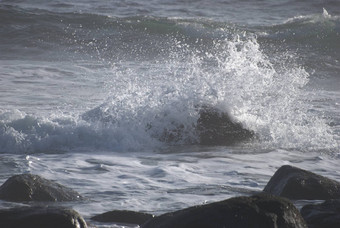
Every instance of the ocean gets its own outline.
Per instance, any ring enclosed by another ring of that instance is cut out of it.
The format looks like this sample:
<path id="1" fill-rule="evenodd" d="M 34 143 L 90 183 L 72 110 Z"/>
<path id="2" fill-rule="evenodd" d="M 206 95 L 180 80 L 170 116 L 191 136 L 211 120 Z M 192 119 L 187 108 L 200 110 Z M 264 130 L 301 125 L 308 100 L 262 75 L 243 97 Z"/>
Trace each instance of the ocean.
<path id="1" fill-rule="evenodd" d="M 0 0 L 0 184 L 14 174 L 25 173 L 37 174 L 72 188 L 89 200 L 66 204 L 78 211 L 86 218 L 111 210 L 130 210 L 151 213 L 156 215 L 188 207 L 261 191 L 279 166 L 287 163 L 340 181 L 340 2 L 332 0 L 258 0 L 254 1 L 218 0 L 209 1 L 197 0 L 142 0 L 42 1 Z M 196 125 L 200 115 L 199 107 L 207 105 L 227 113 L 231 118 L 256 135 L 254 139 L 230 145 L 201 145 Z M 14 207 L 18 204 L 0 201 L 0 208 Z"/>

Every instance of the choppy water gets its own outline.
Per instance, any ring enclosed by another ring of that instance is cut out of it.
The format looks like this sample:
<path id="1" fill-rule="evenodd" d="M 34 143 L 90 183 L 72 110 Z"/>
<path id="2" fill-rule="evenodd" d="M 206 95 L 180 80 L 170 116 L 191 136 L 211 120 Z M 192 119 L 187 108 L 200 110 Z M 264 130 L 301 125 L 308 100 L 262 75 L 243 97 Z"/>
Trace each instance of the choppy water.
<path id="1" fill-rule="evenodd" d="M 88 197 L 90 201 L 72 206 L 86 216 L 114 209 L 144 211 L 157 214 L 197 204 L 214 201 L 262 190 L 272 174 L 283 164 L 296 165 L 339 180 L 340 104 L 340 4 L 336 1 L 279 1 L 163 1 L 0 1 L 0 155 L 1 181 L 16 173 L 31 172 L 56 180 L 75 189 Z M 196 128 L 199 112 L 197 107 L 207 104 L 229 113 L 231 117 L 256 133 L 256 140 L 232 146 L 200 146 Z M 1 207 L 8 207 L 7 203 L 1 201 Z M 168 135 L 176 135 L 169 140 Z"/>

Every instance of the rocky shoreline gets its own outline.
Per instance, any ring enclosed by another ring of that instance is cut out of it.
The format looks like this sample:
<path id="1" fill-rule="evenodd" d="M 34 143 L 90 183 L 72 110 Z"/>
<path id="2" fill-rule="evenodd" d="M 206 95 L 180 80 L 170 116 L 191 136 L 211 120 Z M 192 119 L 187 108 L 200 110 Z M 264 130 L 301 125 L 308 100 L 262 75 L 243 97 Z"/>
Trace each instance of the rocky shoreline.
<path id="1" fill-rule="evenodd" d="M 125 224 L 138 225 L 143 228 L 151 228 L 158 227 L 162 228 L 221 227 L 239 228 L 252 227 L 267 228 L 271 227 L 312 228 L 330 228 L 340 227 L 340 183 L 336 181 L 296 167 L 286 165 L 279 168 L 269 181 L 261 193 L 250 196 L 235 197 L 218 202 L 191 207 L 157 216 L 139 212 L 115 210 L 94 216 L 86 221 L 79 213 L 72 209 L 53 206 L 24 206 L 0 210 L 0 227 L 9 228 L 37 228 L 41 227 L 60 228 L 78 228 L 97 227 L 93 223 L 106 225 Z M 0 199 L 5 201 L 25 203 L 38 202 L 59 202 L 85 200 L 80 194 L 71 189 L 36 175 L 28 174 L 14 175 L 0 186 Z M 311 204 L 303 206 L 300 211 L 293 204 L 293 200 L 326 200 L 321 203 Z"/>

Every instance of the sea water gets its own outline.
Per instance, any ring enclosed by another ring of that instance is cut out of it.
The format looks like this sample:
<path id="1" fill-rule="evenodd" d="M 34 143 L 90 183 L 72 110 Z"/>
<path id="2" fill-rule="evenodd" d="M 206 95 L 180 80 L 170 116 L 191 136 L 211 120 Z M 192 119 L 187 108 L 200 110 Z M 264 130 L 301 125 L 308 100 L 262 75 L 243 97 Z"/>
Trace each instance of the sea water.
<path id="1" fill-rule="evenodd" d="M 282 165 L 290 164 L 340 181 L 339 161 L 340 157 L 340 4 L 335 1 L 231 1 L 159 1 L 35 1 L 0 1 L 0 177 L 1 183 L 14 174 L 25 173 L 37 174 L 73 188 L 89 200 L 68 204 L 86 217 L 111 210 L 130 210 L 158 214 L 261 191 L 275 171 Z M 256 139 L 230 146 L 215 145 L 205 146 L 200 144 L 196 129 L 200 106 L 208 105 L 229 114 L 231 118 L 255 133 Z M 18 205 L 1 201 L 0 207 L 4 208 Z"/>

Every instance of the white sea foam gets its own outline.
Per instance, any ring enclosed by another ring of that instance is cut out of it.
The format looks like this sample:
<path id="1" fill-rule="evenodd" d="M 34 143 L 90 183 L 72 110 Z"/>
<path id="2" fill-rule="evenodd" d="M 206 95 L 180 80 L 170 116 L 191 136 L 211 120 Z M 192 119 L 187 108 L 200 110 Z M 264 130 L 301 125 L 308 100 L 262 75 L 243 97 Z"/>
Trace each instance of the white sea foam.
<path id="1" fill-rule="evenodd" d="M 287 19 L 285 22 L 286 24 L 299 22 L 308 23 L 323 23 L 330 22 L 334 21 L 339 20 L 339 16 L 333 16 L 330 14 L 328 12 L 324 7 L 321 14 L 313 14 L 296 16 L 292 18 Z"/>
<path id="2" fill-rule="evenodd" d="M 337 148 L 337 144 L 329 127 L 323 119 L 308 112 L 309 106 L 308 101 L 305 97 L 307 93 L 304 89 L 309 80 L 309 75 L 302 67 L 298 66 L 287 60 L 295 57 L 282 54 L 276 59 L 269 59 L 262 51 L 255 39 L 243 40 L 237 39 L 232 42 L 228 41 L 217 45 L 218 48 L 228 51 L 219 53 L 223 55 L 217 57 L 219 64 L 218 70 L 219 75 L 225 75 L 227 80 L 223 84 L 226 86 L 220 91 L 224 93 L 221 98 L 225 100 L 232 114 L 236 117 L 249 128 L 253 130 L 259 135 L 260 141 L 267 142 L 272 146 L 286 148 L 297 148 L 309 150 L 328 149 Z"/>
<path id="3" fill-rule="evenodd" d="M 128 1 L 91 1 L 91 4 L 61 0 L 54 4 L 49 1 L 40 1 L 36 4 L 25 1 L 8 1 L 0 6 L 1 29 L 0 44 L 0 183 L 14 174 L 33 173 L 58 182 L 77 191 L 89 200 L 63 204 L 58 201 L 57 206 L 73 207 L 88 221 L 93 215 L 113 210 L 128 210 L 152 213 L 156 215 L 188 207 L 227 199 L 234 196 L 249 195 L 261 191 L 277 169 L 283 165 L 294 165 L 334 179 L 340 180 L 339 163 L 340 122 L 339 89 L 339 4 L 332 2 L 305 7 L 298 1 L 285 4 L 269 1 L 259 8 L 257 1 L 208 1 L 202 8 L 199 1 L 191 5 L 186 1 L 157 1 L 151 8 L 150 1 Z M 201 105 L 209 105 L 228 113 L 231 117 L 256 133 L 256 139 L 246 144 L 230 146 L 200 146 L 195 129 Z M 23 205 L 4 201 L 0 203 L 0 208 L 11 208 Z M 98 227 L 130 227 L 126 225 L 92 224 Z M 328 156 L 323 151 L 332 153 Z"/>
<path id="4" fill-rule="evenodd" d="M 245 34 L 231 39 L 215 41 L 212 50 L 204 51 L 197 47 L 193 48 L 186 44 L 176 40 L 170 59 L 151 62 L 131 63 L 121 62 L 113 65 L 111 72 L 106 77 L 106 88 L 110 90 L 106 102 L 82 114 L 65 116 L 54 113 L 48 116 L 40 117 L 33 114 L 17 113 L 8 117 L 8 112 L 4 112 L 1 116 L 0 134 L 1 152 L 44 152 L 67 151 L 74 149 L 90 150 L 97 149 L 113 151 L 123 151 L 130 150 L 137 151 L 155 149 L 168 144 L 178 145 L 199 143 L 195 129 L 199 113 L 199 106 L 208 104 L 231 114 L 232 117 L 257 134 L 259 145 L 277 148 L 293 148 L 301 150 L 312 150 L 337 148 L 337 143 L 328 125 L 319 117 L 308 111 L 309 106 L 304 97 L 307 92 L 303 89 L 308 82 L 309 74 L 301 67 L 287 60 L 290 56 L 282 54 L 275 59 L 264 54 L 255 37 Z"/>

